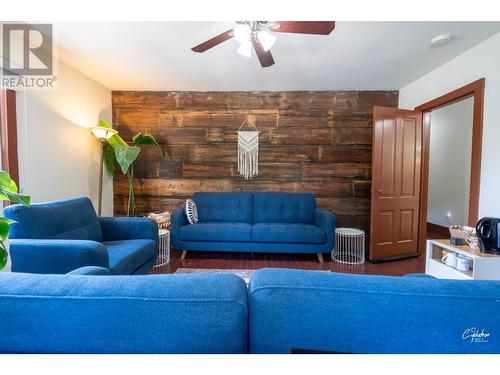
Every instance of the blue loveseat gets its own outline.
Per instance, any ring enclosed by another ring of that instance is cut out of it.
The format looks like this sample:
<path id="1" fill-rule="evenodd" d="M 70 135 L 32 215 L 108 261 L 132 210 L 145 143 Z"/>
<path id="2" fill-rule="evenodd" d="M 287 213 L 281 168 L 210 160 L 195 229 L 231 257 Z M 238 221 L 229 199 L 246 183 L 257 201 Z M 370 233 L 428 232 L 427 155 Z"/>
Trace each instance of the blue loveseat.
<path id="1" fill-rule="evenodd" d="M 173 213 L 171 221 L 173 247 L 179 250 L 210 251 L 278 252 L 285 253 L 330 253 L 334 245 L 335 215 L 324 209 L 317 208 L 314 195 L 307 193 L 261 192 L 198 192 L 193 194 L 193 199 L 197 206 L 199 223 L 190 225 L 186 218 L 182 207 Z"/>
<path id="2" fill-rule="evenodd" d="M 89 198 L 76 198 L 27 206 L 15 205 L 7 207 L 4 211 L 5 216 L 17 222 L 11 225 L 10 238 L 10 251 L 12 262 L 12 270 L 16 272 L 62 274 L 84 266 L 97 266 L 109 269 L 113 275 L 143 274 L 150 270 L 156 261 L 157 253 L 158 229 L 154 220 L 142 218 L 122 218 L 98 217 Z"/>
<path id="3" fill-rule="evenodd" d="M 50 275 L 11 273 L 0 273 L 0 352 L 23 353 L 291 353 L 295 352 L 362 353 L 500 353 L 500 324 L 497 313 L 500 306 L 500 281 L 485 281 L 441 280 L 428 277 L 398 277 L 355 275 L 282 269 L 264 269 L 253 274 L 248 291 L 244 281 L 231 274 L 188 274 L 133 276 L 112 276 Z M 85 274 L 89 270 L 81 269 L 75 273 Z"/>

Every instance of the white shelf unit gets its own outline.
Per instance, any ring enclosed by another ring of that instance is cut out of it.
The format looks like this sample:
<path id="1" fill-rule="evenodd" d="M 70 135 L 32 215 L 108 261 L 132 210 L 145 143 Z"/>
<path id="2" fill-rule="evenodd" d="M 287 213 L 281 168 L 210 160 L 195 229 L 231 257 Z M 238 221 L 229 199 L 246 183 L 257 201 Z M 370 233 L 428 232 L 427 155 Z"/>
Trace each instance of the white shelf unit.
<path id="1" fill-rule="evenodd" d="M 500 256 L 491 254 L 482 253 L 477 249 L 472 249 L 468 246 L 455 246 L 451 244 L 449 240 L 428 240 L 426 254 L 426 269 L 425 273 L 440 279 L 484 280 L 500 280 Z M 471 268 L 466 271 L 462 271 L 447 265 L 442 261 L 443 251 L 452 252 L 471 259 Z"/>

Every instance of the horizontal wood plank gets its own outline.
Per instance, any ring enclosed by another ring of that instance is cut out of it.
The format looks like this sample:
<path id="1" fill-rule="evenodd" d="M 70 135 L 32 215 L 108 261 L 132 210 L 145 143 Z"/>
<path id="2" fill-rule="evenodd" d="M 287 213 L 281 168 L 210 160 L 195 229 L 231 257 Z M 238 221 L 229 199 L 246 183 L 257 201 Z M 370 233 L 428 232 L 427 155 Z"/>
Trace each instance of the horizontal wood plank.
<path id="1" fill-rule="evenodd" d="M 138 131 L 154 135 L 167 151 L 170 157 L 165 161 L 155 147 L 145 145 L 134 167 L 138 211 L 140 215 L 153 211 L 158 212 L 183 207 L 184 201 L 196 191 L 270 191 L 312 192 L 317 198 L 317 204 L 336 213 L 338 226 L 354 226 L 369 231 L 372 124 L 372 105 L 397 106 L 398 96 L 397 91 L 351 91 L 253 92 L 113 91 L 112 98 L 113 125 L 128 142 Z M 259 175 L 250 180 L 242 179 L 237 170 L 237 130 L 245 120 L 255 123 L 260 132 L 259 141 Z M 114 179 L 115 215 L 125 215 L 127 210 L 128 180 L 118 172 Z"/>

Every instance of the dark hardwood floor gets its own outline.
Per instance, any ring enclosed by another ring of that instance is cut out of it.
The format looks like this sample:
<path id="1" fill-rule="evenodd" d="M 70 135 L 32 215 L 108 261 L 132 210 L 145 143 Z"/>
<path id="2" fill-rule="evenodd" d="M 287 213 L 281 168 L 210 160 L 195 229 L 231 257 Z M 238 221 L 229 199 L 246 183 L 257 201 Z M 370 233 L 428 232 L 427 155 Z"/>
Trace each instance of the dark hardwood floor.
<path id="1" fill-rule="evenodd" d="M 324 264 L 319 263 L 316 254 L 291 254 L 224 252 L 189 252 L 185 259 L 181 261 L 181 251 L 171 250 L 171 262 L 167 265 L 152 269 L 150 274 L 169 274 L 174 273 L 180 268 L 219 269 L 249 269 L 272 268 L 286 268 L 316 270 L 329 270 L 333 272 L 364 274 L 392 275 L 397 276 L 412 273 L 425 273 L 425 256 L 423 255 L 413 258 L 382 263 L 372 263 L 368 261 L 361 265 L 357 266 L 342 265 L 331 260 L 330 254 L 323 254 Z M 427 239 L 442 239 L 442 235 L 436 233 L 428 232 Z M 369 238 L 366 243 L 368 247 Z"/>
<path id="2" fill-rule="evenodd" d="M 170 264 L 165 266 L 153 269 L 150 273 L 157 274 L 163 274 L 174 273 L 179 268 L 233 269 L 287 268 L 315 270 L 328 270 L 336 272 L 363 274 L 398 275 L 403 275 L 409 273 L 424 272 L 425 264 L 425 257 L 421 256 L 409 259 L 375 264 L 368 262 L 358 266 L 350 266 L 344 265 L 331 261 L 329 254 L 324 254 L 325 263 L 320 264 L 315 254 L 277 254 L 265 253 L 213 252 L 188 252 L 187 257 L 181 262 L 181 252 L 172 250 Z"/>
<path id="3" fill-rule="evenodd" d="M 287 268 L 317 270 L 328 270 L 335 272 L 367 274 L 392 275 L 396 276 L 411 273 L 425 273 L 425 256 L 421 256 L 407 259 L 375 264 L 368 261 L 361 265 L 357 266 L 342 265 L 332 261 L 329 254 L 324 254 L 324 263 L 320 264 L 315 254 L 287 254 L 265 253 L 213 252 L 189 252 L 185 259 L 181 262 L 181 251 L 171 250 L 171 261 L 168 265 L 153 269 L 150 273 L 155 274 L 164 274 L 175 273 L 178 268 L 228 269 L 249 269 L 272 268 Z M 441 239 L 442 235 L 428 232 L 427 239 Z"/>

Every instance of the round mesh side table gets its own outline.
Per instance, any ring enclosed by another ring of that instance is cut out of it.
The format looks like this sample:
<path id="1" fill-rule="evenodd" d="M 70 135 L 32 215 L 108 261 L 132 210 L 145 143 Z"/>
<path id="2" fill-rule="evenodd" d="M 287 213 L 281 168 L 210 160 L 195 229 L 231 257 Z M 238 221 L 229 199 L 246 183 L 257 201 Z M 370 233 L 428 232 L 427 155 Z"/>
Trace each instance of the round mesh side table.
<path id="1" fill-rule="evenodd" d="M 159 229 L 158 238 L 158 255 L 156 264 L 153 268 L 161 267 L 169 263 L 170 259 L 170 231 L 166 229 Z"/>
<path id="2" fill-rule="evenodd" d="M 359 265 L 365 263 L 365 234 L 363 230 L 352 228 L 336 228 L 335 233 L 335 247 L 331 254 L 332 260 L 338 263 L 349 265 Z"/>

